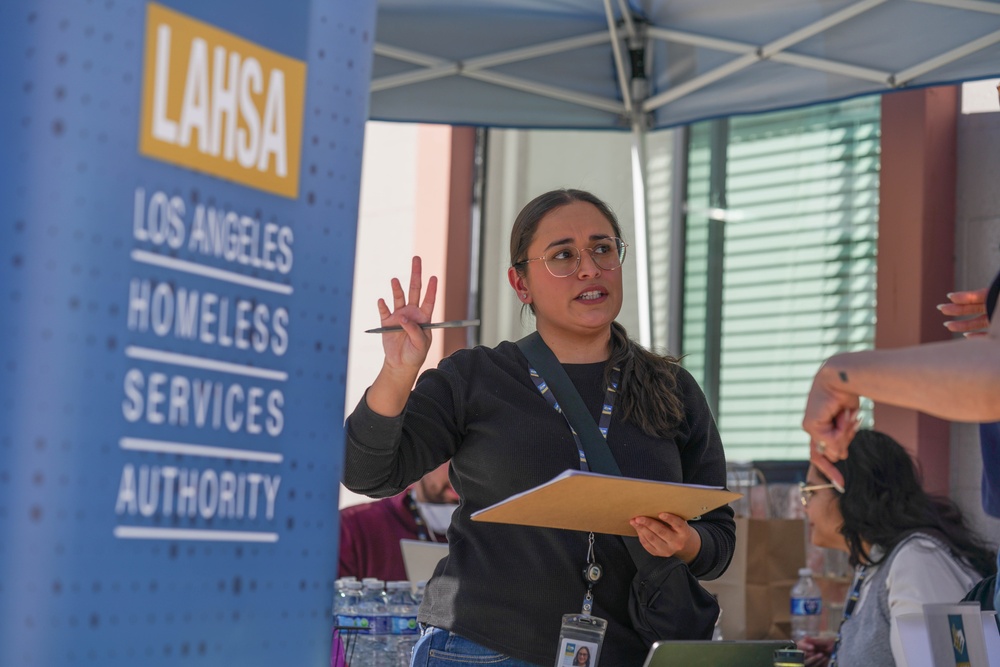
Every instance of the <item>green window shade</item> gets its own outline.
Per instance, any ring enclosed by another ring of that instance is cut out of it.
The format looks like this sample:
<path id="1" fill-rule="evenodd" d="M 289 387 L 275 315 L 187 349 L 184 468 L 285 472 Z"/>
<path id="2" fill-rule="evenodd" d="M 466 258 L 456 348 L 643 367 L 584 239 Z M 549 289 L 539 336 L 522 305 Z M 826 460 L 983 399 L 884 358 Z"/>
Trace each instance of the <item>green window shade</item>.
<path id="1" fill-rule="evenodd" d="M 729 460 L 799 459 L 808 457 L 808 441 L 799 424 L 812 378 L 822 360 L 837 352 L 874 347 L 880 132 L 880 100 L 869 98 L 772 114 L 701 123 L 691 128 L 689 144 L 683 328 L 683 363 L 705 388 L 716 415 Z M 870 404 L 865 415 L 870 424 Z"/>

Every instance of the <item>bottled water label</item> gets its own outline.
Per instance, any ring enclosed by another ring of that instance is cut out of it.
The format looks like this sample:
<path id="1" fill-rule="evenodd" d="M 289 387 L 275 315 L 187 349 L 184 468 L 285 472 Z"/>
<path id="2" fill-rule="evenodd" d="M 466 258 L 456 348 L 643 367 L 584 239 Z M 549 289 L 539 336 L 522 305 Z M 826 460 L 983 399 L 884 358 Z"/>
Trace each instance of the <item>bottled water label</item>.
<path id="1" fill-rule="evenodd" d="M 792 616 L 805 616 L 820 615 L 822 606 L 822 598 L 818 597 L 805 597 L 803 598 L 795 597 L 791 599 L 791 606 L 790 611 Z"/>
<path id="2" fill-rule="evenodd" d="M 396 616 L 388 618 L 390 626 L 388 632 L 394 635 L 415 635 L 419 634 L 417 620 L 415 616 Z"/>
<path id="3" fill-rule="evenodd" d="M 372 616 L 342 615 L 338 615 L 336 618 L 337 625 L 343 628 L 355 628 L 358 633 L 367 633 L 372 634 L 380 632 L 379 626 L 384 624 L 384 617 Z"/>
<path id="4" fill-rule="evenodd" d="M 360 624 L 361 619 L 357 616 L 337 615 L 335 619 L 337 626 L 347 628 L 361 627 Z"/>
<path id="5" fill-rule="evenodd" d="M 355 628 L 358 634 L 368 634 L 419 635 L 419 630 L 416 616 L 372 616 L 338 615 L 336 619 L 336 625 L 342 628 Z"/>

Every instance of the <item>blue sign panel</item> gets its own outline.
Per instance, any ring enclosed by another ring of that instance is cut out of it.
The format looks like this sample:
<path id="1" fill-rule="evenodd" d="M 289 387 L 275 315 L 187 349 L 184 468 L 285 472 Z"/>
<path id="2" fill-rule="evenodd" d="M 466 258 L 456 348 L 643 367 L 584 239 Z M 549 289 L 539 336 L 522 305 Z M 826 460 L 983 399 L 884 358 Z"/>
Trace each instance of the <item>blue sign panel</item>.
<path id="1" fill-rule="evenodd" d="M 328 665 L 332 584 L 336 574 L 338 483 L 341 477 L 343 407 L 361 158 L 373 43 L 375 0 L 264 1 L 12 0 L 0 4 L 0 138 L 0 479 L 0 665 Z"/>

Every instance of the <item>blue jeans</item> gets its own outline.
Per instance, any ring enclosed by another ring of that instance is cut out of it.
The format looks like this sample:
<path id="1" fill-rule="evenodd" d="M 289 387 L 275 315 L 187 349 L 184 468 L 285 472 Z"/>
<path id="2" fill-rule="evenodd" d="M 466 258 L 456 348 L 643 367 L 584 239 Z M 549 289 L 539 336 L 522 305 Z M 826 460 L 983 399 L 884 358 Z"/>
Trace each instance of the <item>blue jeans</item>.
<path id="1" fill-rule="evenodd" d="M 477 667 L 485 665 L 493 667 L 537 667 L 536 665 L 504 655 L 443 629 L 427 626 L 414 647 L 411 657 L 410 667 Z"/>

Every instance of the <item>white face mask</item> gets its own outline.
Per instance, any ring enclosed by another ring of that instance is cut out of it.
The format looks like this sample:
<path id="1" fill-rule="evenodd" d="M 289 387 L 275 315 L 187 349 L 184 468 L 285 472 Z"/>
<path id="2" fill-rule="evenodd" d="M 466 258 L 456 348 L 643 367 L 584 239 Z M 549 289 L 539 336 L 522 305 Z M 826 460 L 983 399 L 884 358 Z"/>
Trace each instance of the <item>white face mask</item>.
<path id="1" fill-rule="evenodd" d="M 452 514 L 458 505 L 445 503 L 443 504 L 417 502 L 418 509 L 429 530 L 435 533 L 444 534 L 450 525 Z"/>

